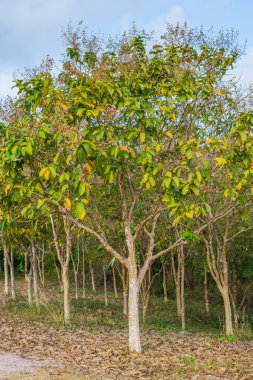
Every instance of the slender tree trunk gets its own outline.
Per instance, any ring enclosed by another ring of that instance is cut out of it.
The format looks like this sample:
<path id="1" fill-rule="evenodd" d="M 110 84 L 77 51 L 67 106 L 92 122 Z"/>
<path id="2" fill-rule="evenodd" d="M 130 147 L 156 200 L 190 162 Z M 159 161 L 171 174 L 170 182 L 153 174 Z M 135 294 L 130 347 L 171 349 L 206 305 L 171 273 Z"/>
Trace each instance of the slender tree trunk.
<path id="1" fill-rule="evenodd" d="M 204 276 L 204 287 L 205 299 L 205 303 L 206 313 L 208 314 L 210 313 L 209 300 L 208 288 L 207 271 L 205 267 Z"/>
<path id="2" fill-rule="evenodd" d="M 25 280 L 27 283 L 27 295 L 28 305 L 31 306 L 32 302 L 32 273 L 32 266 L 30 263 L 30 268 L 28 272 L 28 255 L 26 251 L 25 253 L 25 261 L 24 265 L 25 269 Z"/>
<path id="3" fill-rule="evenodd" d="M 76 301 L 78 298 L 78 276 L 79 270 L 80 258 L 80 254 L 79 239 L 77 239 L 77 261 L 75 264 L 74 258 L 72 252 L 71 254 L 71 258 L 74 272 L 75 288 L 75 295 Z"/>
<path id="4" fill-rule="evenodd" d="M 13 252 L 12 248 L 11 250 L 9 263 L 10 269 L 11 286 L 11 291 L 13 301 L 14 300 L 16 300 L 16 295 L 15 280 L 14 263 Z"/>
<path id="5" fill-rule="evenodd" d="M 117 301 L 118 297 L 118 293 L 117 289 L 116 276 L 114 265 L 112 265 L 113 282 L 114 292 L 114 297 Z"/>
<path id="6" fill-rule="evenodd" d="M 35 245 L 33 240 L 32 242 L 32 247 L 31 245 L 32 251 L 32 258 L 33 276 L 34 295 L 34 297 L 36 306 L 39 307 L 40 300 L 39 299 L 39 294 L 38 275 L 38 266 L 36 250 Z"/>
<path id="7" fill-rule="evenodd" d="M 44 260 L 45 252 L 44 243 L 43 245 L 41 257 L 41 259 L 38 255 L 37 259 L 38 265 L 38 270 L 39 274 L 40 282 L 43 288 L 45 285 L 45 277 L 44 264 Z"/>
<path id="8" fill-rule="evenodd" d="M 207 250 L 207 260 L 209 269 L 212 276 L 222 296 L 224 304 L 225 318 L 226 335 L 228 336 L 233 335 L 233 327 L 231 306 L 229 294 L 229 278 L 228 273 L 227 252 L 227 242 L 226 238 L 227 234 L 227 228 L 224 239 L 224 240 L 216 249 L 216 256 L 215 253 L 212 238 L 208 241 L 203 237 Z"/>
<path id="9" fill-rule="evenodd" d="M 185 298 L 184 294 L 185 286 L 185 261 L 184 250 L 184 246 L 180 247 L 181 259 L 181 297 L 181 316 L 182 330 L 184 331 L 186 327 L 185 318 Z"/>
<path id="10" fill-rule="evenodd" d="M 180 283 L 181 267 L 181 263 L 180 256 L 178 253 L 178 268 L 176 272 L 174 257 L 173 255 L 171 260 L 172 266 L 172 268 L 174 281 L 175 287 L 176 298 L 177 312 L 178 317 L 181 318 L 181 296 Z"/>
<path id="11" fill-rule="evenodd" d="M 224 305 L 225 315 L 226 333 L 227 336 L 233 335 L 233 329 L 232 316 L 231 305 L 229 297 L 229 291 L 227 287 L 224 288 L 222 294 Z"/>
<path id="12" fill-rule="evenodd" d="M 145 300 L 143 303 L 142 317 L 143 323 L 144 324 L 146 323 L 147 311 L 148 306 L 150 297 L 150 291 L 149 289 L 146 295 Z"/>
<path id="13" fill-rule="evenodd" d="M 128 314 L 128 291 L 123 290 L 123 314 L 127 316 Z"/>
<path id="14" fill-rule="evenodd" d="M 121 276 L 122 281 L 123 297 L 123 314 L 127 316 L 128 314 L 128 289 L 129 279 L 127 271 L 124 265 L 122 265 L 122 269 Z"/>
<path id="15" fill-rule="evenodd" d="M 32 302 L 32 279 L 33 273 L 32 266 L 31 264 L 29 272 L 27 274 L 27 293 L 28 301 L 28 305 L 31 306 Z"/>
<path id="16" fill-rule="evenodd" d="M 78 273 L 76 272 L 74 272 L 75 286 L 75 299 L 78 300 Z"/>
<path id="17" fill-rule="evenodd" d="M 104 296 L 105 306 L 108 306 L 107 288 L 107 280 L 106 271 L 106 267 L 107 266 L 103 265 L 103 271 L 104 287 Z"/>
<path id="18" fill-rule="evenodd" d="M 130 259 L 129 272 L 128 270 L 129 276 L 129 293 L 128 308 L 129 330 L 129 348 L 131 352 L 141 353 L 140 331 L 139 330 L 139 293 L 137 273 L 137 268 L 135 260 L 135 254 L 130 252 Z"/>
<path id="19" fill-rule="evenodd" d="M 235 271 L 233 271 L 232 276 L 232 284 L 230 294 L 231 301 L 233 309 L 234 319 L 234 326 L 236 331 L 238 331 L 239 323 L 239 312 L 237 309 L 237 280 Z"/>
<path id="20" fill-rule="evenodd" d="M 91 283 L 93 292 L 96 292 L 95 282 L 94 273 L 91 261 L 89 261 L 89 265 L 91 278 Z"/>
<path id="21" fill-rule="evenodd" d="M 62 277 L 63 291 L 64 309 L 64 322 L 66 325 L 70 325 L 70 309 L 69 290 L 69 282 L 68 265 L 64 265 L 62 268 Z"/>
<path id="22" fill-rule="evenodd" d="M 4 252 L 4 304 L 5 304 L 9 294 L 9 267 L 8 269 L 9 254 L 8 249 L 6 245 L 3 246 Z"/>
<path id="23" fill-rule="evenodd" d="M 84 250 L 83 239 L 81 240 L 82 242 L 82 296 L 84 300 L 86 297 L 86 282 L 85 265 L 85 257 Z"/>
<path id="24" fill-rule="evenodd" d="M 168 302 L 167 289 L 166 273 L 166 266 L 165 262 L 162 263 L 163 273 L 163 285 L 164 299 L 164 303 L 167 303 Z"/>
<path id="25" fill-rule="evenodd" d="M 50 219 L 53 233 L 55 249 L 56 251 L 57 257 L 61 265 L 62 280 L 63 290 L 64 312 L 64 321 L 66 325 L 70 325 L 70 311 L 69 288 L 69 265 L 71 258 L 72 247 L 71 234 L 71 229 L 70 224 L 65 215 L 63 217 L 63 222 L 66 240 L 65 250 L 60 248 L 60 247 L 56 229 L 55 226 L 54 220 L 52 215 L 50 215 Z"/>

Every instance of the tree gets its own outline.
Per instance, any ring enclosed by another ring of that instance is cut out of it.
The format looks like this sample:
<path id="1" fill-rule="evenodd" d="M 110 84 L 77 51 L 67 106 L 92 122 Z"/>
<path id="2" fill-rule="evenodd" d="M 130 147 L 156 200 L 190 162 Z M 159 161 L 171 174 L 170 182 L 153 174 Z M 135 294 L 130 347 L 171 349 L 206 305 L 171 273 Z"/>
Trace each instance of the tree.
<path id="1" fill-rule="evenodd" d="M 34 216 L 34 207 L 47 215 L 56 214 L 64 219 L 64 226 L 74 225 L 96 238 L 106 251 L 127 269 L 129 278 L 129 347 L 131 352 L 141 352 L 139 328 L 139 291 L 145 275 L 154 261 L 186 243 L 189 235 L 199 234 L 213 223 L 227 215 L 235 206 L 212 214 L 206 196 L 206 188 L 218 177 L 220 182 L 216 184 L 223 189 L 230 177 L 228 167 L 236 168 L 236 175 L 231 182 L 232 201 L 236 203 L 244 187 L 238 187 L 238 182 L 244 179 L 246 171 L 251 179 L 253 116 L 251 112 L 238 114 L 237 107 L 228 88 L 222 86 L 223 77 L 236 59 L 236 54 L 204 45 L 195 49 L 189 45 L 171 45 L 165 39 L 148 50 L 145 44 L 145 36 L 137 35 L 129 41 L 125 39 L 115 46 L 102 47 L 86 44 L 86 50 L 82 51 L 77 43 L 67 48 L 67 57 L 57 79 L 48 71 L 36 75 L 27 81 L 17 80 L 19 91 L 18 105 L 23 109 L 22 117 L 10 126 L 12 136 L 6 135 L 7 144 L 1 153 L 1 159 L 9 189 L 15 189 L 17 175 L 23 179 L 22 191 L 29 201 L 24 213 Z M 157 228 L 165 215 L 169 214 L 171 227 L 176 226 L 179 222 L 192 221 L 192 227 L 197 220 L 201 223 L 189 233 L 169 242 L 167 246 L 159 250 Z M 114 246 L 114 235 L 122 237 L 124 249 Z M 108 217 L 113 214 L 118 223 L 108 224 Z M 139 266 L 140 246 L 146 255 Z M 65 248 L 69 250 L 70 232 Z M 208 221 L 203 220 L 207 215 L 211 215 Z M 12 174 L 8 174 L 8 166 Z"/>

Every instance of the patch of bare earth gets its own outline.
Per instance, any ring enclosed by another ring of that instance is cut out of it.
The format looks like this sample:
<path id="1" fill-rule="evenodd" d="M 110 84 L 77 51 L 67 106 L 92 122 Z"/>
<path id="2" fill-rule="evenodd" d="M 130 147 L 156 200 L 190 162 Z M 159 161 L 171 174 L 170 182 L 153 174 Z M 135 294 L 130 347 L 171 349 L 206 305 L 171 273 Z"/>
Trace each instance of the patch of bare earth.
<path id="1" fill-rule="evenodd" d="M 32 379 L 36 380 L 47 379 L 137 379 L 168 379 L 173 380 L 177 379 L 208 380 L 253 380 L 253 342 L 238 342 L 234 343 L 222 342 L 206 337 L 193 337 L 170 334 L 162 335 L 155 331 L 142 331 L 142 338 L 144 351 L 142 356 L 129 355 L 127 347 L 127 331 L 97 332 L 92 332 L 85 330 L 71 331 L 64 329 L 56 329 L 37 322 L 28 322 L 4 310 L 0 310 L 0 354 L 13 354 L 36 362 L 45 363 L 40 370 L 27 374 L 16 374 L 5 379 Z"/>

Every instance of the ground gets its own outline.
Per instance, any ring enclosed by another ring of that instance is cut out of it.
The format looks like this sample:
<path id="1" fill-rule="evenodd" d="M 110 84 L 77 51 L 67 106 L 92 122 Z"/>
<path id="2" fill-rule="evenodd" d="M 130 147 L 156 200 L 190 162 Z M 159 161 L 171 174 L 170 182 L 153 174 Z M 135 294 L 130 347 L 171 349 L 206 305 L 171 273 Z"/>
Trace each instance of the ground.
<path id="1" fill-rule="evenodd" d="M 97 300 L 73 301 L 72 308 L 74 322 L 71 328 L 62 325 L 58 320 L 56 305 L 52 306 L 49 301 L 54 292 L 52 288 L 45 291 L 48 297 L 48 303 L 42 307 L 39 314 L 33 309 L 28 309 L 24 298 L 16 305 L 12 303 L 6 308 L 0 307 L 0 354 L 9 355 L 30 360 L 30 374 L 28 365 L 23 372 L 17 372 L 15 368 L 8 368 L 9 374 L 4 373 L 0 365 L 0 379 L 39 380 L 45 379 L 66 380 L 130 379 L 213 380 L 251 380 L 253 376 L 253 341 L 225 341 L 210 333 L 204 333 L 198 334 L 194 332 L 183 334 L 176 330 L 156 328 L 151 323 L 141 328 L 143 351 L 141 356 L 129 355 L 127 345 L 127 333 L 126 322 L 123 317 L 117 316 L 121 309 L 113 308 L 103 309 L 99 294 Z M 86 319 L 77 320 L 81 309 Z M 115 323 L 121 319 L 123 324 Z M 13 357 L 9 356 L 10 364 Z"/>

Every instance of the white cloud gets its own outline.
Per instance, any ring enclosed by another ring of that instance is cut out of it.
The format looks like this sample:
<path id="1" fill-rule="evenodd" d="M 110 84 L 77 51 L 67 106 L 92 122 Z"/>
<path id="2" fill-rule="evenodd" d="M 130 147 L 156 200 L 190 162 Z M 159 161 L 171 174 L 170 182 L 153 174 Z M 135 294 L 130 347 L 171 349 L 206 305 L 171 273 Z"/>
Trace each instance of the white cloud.
<path id="1" fill-rule="evenodd" d="M 253 47 L 251 47 L 250 49 L 249 47 L 247 54 L 241 58 L 236 69 L 235 68 L 235 73 L 241 83 L 246 84 L 250 84 L 248 83 L 253 82 Z"/>

